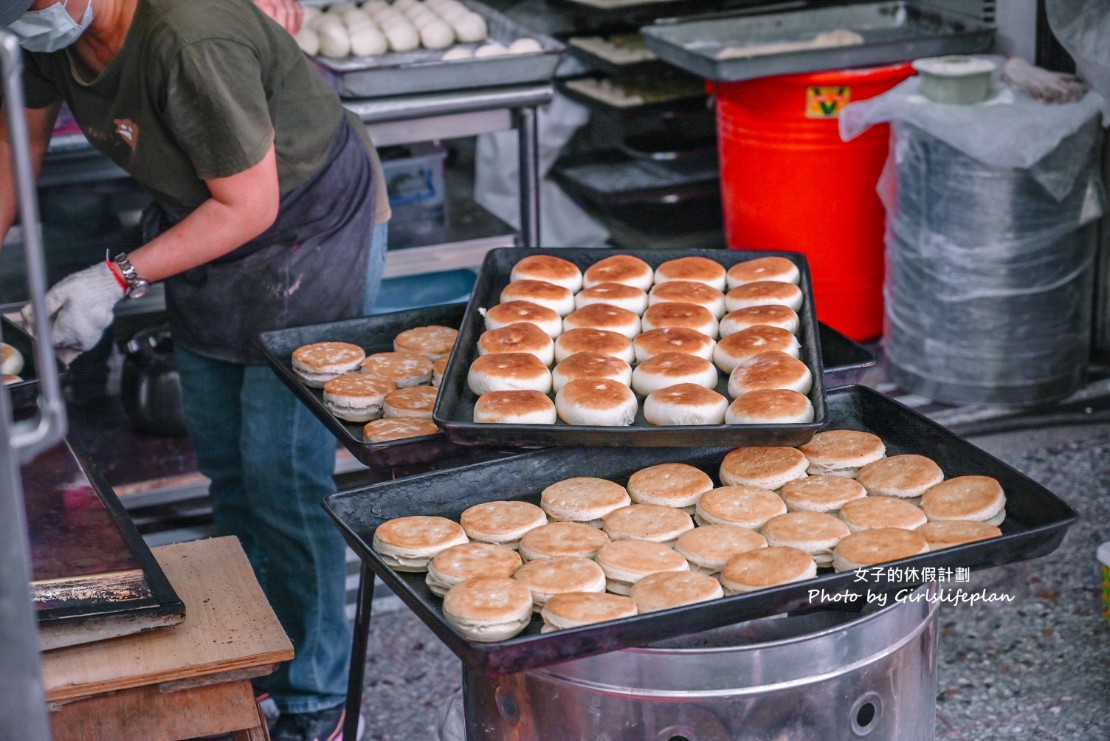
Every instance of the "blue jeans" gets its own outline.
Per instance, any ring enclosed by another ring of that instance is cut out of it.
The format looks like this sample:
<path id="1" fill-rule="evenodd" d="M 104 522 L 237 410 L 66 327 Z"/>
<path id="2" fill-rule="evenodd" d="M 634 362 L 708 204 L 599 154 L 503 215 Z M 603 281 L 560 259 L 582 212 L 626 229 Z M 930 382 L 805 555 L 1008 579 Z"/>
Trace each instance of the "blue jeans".
<path id="1" fill-rule="evenodd" d="M 256 682 L 257 690 L 270 692 L 280 710 L 293 713 L 310 712 L 338 705 L 345 699 L 352 634 L 345 613 L 345 545 L 338 528 L 321 507 L 321 499 L 334 492 L 335 439 L 267 366 L 242 365 L 205 358 L 178 346 L 176 352 L 188 429 L 201 472 L 211 479 L 210 490 L 216 527 L 221 534 L 238 536 L 265 593 L 295 649 L 295 658 Z"/>
<path id="2" fill-rule="evenodd" d="M 388 239 L 388 221 L 374 225 L 370 247 L 366 286 L 364 294 L 363 315 L 369 315 L 377 299 L 384 269 Z"/>

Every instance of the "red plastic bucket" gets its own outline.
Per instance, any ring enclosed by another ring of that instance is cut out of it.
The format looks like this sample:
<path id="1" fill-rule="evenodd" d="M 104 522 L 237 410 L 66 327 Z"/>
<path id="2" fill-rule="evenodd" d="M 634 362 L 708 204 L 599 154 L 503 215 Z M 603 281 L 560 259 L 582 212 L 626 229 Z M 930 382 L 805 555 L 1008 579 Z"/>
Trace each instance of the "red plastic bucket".
<path id="1" fill-rule="evenodd" d="M 875 126 L 850 142 L 840 140 L 838 114 L 847 103 L 877 96 L 914 73 L 909 63 L 887 66 L 768 77 L 735 83 L 715 82 L 723 207 L 728 247 L 746 250 L 786 250 L 804 253 L 811 265 L 818 319 L 857 341 L 873 340 L 881 335 L 884 232 L 884 209 L 875 189 L 888 151 L 888 126 Z"/>

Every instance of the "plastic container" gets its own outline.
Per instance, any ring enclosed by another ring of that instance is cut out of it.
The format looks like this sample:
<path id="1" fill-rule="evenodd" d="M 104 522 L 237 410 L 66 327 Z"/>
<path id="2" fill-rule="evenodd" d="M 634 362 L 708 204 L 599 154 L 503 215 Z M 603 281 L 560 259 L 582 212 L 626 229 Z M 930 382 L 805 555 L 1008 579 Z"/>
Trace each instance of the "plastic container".
<path id="1" fill-rule="evenodd" d="M 766 77 L 741 82 L 712 84 L 717 96 L 717 120 L 725 230 L 729 248 L 747 250 L 790 250 L 804 253 L 811 263 L 818 319 L 857 341 L 873 340 L 881 334 L 884 231 L 884 209 L 875 189 L 888 152 L 889 129 L 878 125 L 849 143 L 841 140 L 838 127 L 838 113 L 847 103 L 877 96 L 913 74 L 911 64 L 898 65 Z"/>
<path id="2" fill-rule="evenodd" d="M 401 221 L 443 214 L 446 194 L 445 173 L 446 147 L 440 144 L 428 142 L 405 147 L 387 149 L 382 155 L 382 165 L 394 220 Z"/>
<path id="3" fill-rule="evenodd" d="M 913 64 L 921 79 L 921 93 L 927 98 L 937 103 L 957 105 L 970 105 L 979 103 L 986 99 L 990 91 L 991 76 L 996 67 L 995 63 L 988 59 L 957 55 L 917 59 Z"/>

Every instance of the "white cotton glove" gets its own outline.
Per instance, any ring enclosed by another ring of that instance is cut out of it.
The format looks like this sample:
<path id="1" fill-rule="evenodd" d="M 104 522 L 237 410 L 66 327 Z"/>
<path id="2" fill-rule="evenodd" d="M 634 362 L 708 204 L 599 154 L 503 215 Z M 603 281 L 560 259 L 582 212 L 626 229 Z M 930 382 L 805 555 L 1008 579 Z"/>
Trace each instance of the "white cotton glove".
<path id="1" fill-rule="evenodd" d="M 1012 87 L 1029 95 L 1040 102 L 1049 103 L 1065 103 L 1077 101 L 1083 97 L 1089 89 L 1089 85 L 1071 74 L 1054 72 L 1033 65 L 1018 57 L 1011 57 L 1004 64 L 1000 78 Z"/>
<path id="2" fill-rule="evenodd" d="M 123 288 L 105 261 L 63 278 L 45 294 L 45 306 L 52 320 L 51 340 L 54 346 L 60 350 L 83 352 L 93 348 L 113 319 L 113 308 L 124 296 Z M 31 318 L 28 304 L 24 311 L 29 324 Z"/>

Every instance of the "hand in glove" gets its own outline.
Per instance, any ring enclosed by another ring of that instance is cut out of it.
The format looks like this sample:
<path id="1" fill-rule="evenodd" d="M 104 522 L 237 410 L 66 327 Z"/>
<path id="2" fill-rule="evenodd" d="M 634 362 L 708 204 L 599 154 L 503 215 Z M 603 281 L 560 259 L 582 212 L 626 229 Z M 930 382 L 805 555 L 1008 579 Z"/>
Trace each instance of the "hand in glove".
<path id="1" fill-rule="evenodd" d="M 105 261 L 63 278 L 45 294 L 45 306 L 52 320 L 51 339 L 55 347 L 83 352 L 89 350 L 98 342 L 104 331 L 112 322 L 114 305 L 125 296 L 121 284 Z"/>
<path id="2" fill-rule="evenodd" d="M 1077 101 L 1084 96 L 1089 89 L 1089 85 L 1071 74 L 1054 72 L 1035 66 L 1018 57 L 1010 57 L 1003 66 L 1001 79 L 1015 89 L 1022 91 L 1039 101 L 1047 103 L 1064 103 Z"/>

